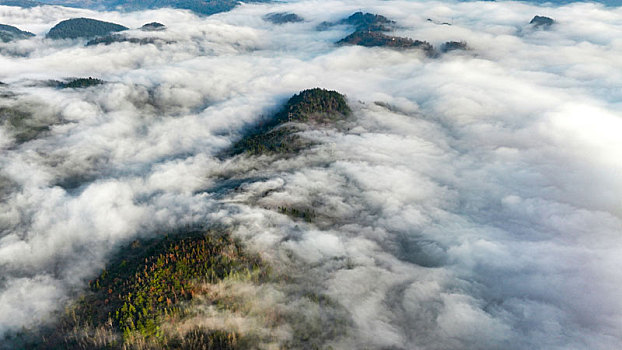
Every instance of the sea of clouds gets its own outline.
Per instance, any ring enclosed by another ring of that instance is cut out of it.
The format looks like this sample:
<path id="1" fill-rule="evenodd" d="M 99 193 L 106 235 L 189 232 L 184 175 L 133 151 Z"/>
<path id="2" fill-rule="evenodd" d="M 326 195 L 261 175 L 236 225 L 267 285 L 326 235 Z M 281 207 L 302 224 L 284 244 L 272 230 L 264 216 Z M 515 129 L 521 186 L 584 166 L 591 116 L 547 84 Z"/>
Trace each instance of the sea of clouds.
<path id="1" fill-rule="evenodd" d="M 0 107 L 13 106 L 32 112 L 36 124 L 51 127 L 26 141 L 15 138 L 19 129 L 4 122 L 0 128 L 0 334 L 45 322 L 99 272 L 115 249 L 137 237 L 158 235 L 189 225 L 220 223 L 235 227 L 234 234 L 304 286 L 288 286 L 326 294 L 344 310 L 348 330 L 325 341 L 336 348 L 405 349 L 615 349 L 622 341 L 622 160 L 622 9 L 583 2 L 559 7 L 515 2 L 389 1 L 313 1 L 243 5 L 230 12 L 202 18 L 185 11 L 165 9 L 132 13 L 104 12 L 48 6 L 29 9 L 0 6 L 0 21 L 37 34 L 35 38 L 0 46 Z M 346 128 L 305 131 L 318 145 L 293 157 L 276 160 L 266 157 L 224 159 L 218 156 L 263 117 L 276 111 L 293 93 L 312 87 L 332 88 L 346 95 L 355 115 Z M 397 35 L 426 40 L 437 46 L 448 40 L 466 41 L 471 49 L 430 58 L 417 51 L 334 46 L 353 29 L 341 25 L 317 32 L 318 23 L 340 19 L 360 10 L 382 14 L 398 22 Z M 158 37 L 154 45 L 123 43 L 85 47 L 85 40 L 50 41 L 43 36 L 57 22 L 73 17 L 91 17 L 135 28 L 155 20 L 168 26 L 166 31 L 146 34 L 135 30 L 129 35 Z M 54 89 L 44 84 L 47 80 L 93 76 L 109 83 L 84 90 Z M 261 19 L 264 14 L 281 11 L 295 12 L 306 21 L 275 26 Z M 278 213 L 281 206 L 316 212 L 310 224 Z M 548 30 L 537 30 L 527 24 L 534 15 L 550 16 L 558 22 Z"/>

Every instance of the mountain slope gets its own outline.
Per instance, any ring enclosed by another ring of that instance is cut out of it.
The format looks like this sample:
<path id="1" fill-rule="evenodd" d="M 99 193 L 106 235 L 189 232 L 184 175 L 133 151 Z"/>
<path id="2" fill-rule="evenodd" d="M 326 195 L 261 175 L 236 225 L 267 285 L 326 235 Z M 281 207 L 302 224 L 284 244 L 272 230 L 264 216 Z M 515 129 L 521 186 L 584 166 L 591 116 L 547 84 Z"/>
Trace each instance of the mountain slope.
<path id="1" fill-rule="evenodd" d="M 46 36 L 47 38 L 56 39 L 66 39 L 89 38 L 106 35 L 112 32 L 116 32 L 129 29 L 127 27 L 120 25 L 88 18 L 74 18 L 72 19 L 66 20 L 59 23 L 50 30 Z"/>
<path id="2" fill-rule="evenodd" d="M 4 42 L 8 42 L 16 40 L 26 39 L 35 36 L 34 34 L 26 31 L 23 31 L 13 26 L 2 24 L 0 24 L 0 41 Z"/>
<path id="3" fill-rule="evenodd" d="M 259 126 L 257 130 L 236 143 L 231 151 L 234 155 L 246 152 L 252 155 L 256 155 L 268 153 L 289 153 L 298 151 L 309 145 L 309 141 L 303 139 L 297 133 L 307 126 L 332 124 L 350 115 L 351 111 L 344 96 L 337 92 L 318 88 L 301 91 L 289 99 L 282 109 L 263 125 Z"/>

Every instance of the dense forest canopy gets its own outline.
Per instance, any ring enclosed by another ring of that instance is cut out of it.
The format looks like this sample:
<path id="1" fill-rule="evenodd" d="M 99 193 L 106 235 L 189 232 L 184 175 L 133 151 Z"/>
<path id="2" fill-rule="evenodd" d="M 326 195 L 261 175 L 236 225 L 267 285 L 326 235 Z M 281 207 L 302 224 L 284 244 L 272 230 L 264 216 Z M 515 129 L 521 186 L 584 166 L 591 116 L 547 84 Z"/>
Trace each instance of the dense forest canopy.
<path id="1" fill-rule="evenodd" d="M 234 332 L 220 329 L 206 329 L 197 327 L 181 335 L 169 332 L 160 325 L 172 319 L 181 319 L 192 315 L 186 306 L 196 297 L 207 297 L 204 284 L 213 285 L 232 278 L 244 278 L 253 283 L 259 283 L 266 278 L 268 271 L 259 257 L 246 253 L 240 243 L 223 230 L 207 230 L 176 233 L 160 238 L 136 240 L 120 250 L 98 277 L 89 282 L 90 290 L 66 310 L 57 323 L 37 334 L 16 334 L 15 337 L 24 339 L 21 345 L 33 349 L 107 349 L 136 348 L 147 344 L 151 348 L 187 348 L 193 344 L 205 346 L 209 349 L 237 349 L 248 348 L 247 340 Z"/>
<path id="2" fill-rule="evenodd" d="M 85 88 L 100 85 L 105 83 L 103 80 L 95 78 L 89 77 L 87 78 L 80 78 L 72 79 L 68 81 L 64 82 L 58 82 L 57 86 L 60 88 Z"/>
<path id="3" fill-rule="evenodd" d="M 66 39 L 89 38 L 106 35 L 112 32 L 117 32 L 129 29 L 127 27 L 117 24 L 98 20 L 89 18 L 73 18 L 60 22 L 49 31 L 46 36 L 47 38 L 56 39 Z"/>
<path id="4" fill-rule="evenodd" d="M 270 13 L 264 16 L 264 20 L 268 21 L 275 24 L 294 23 L 300 22 L 304 21 L 304 19 L 296 14 L 292 13 L 288 13 L 284 12 L 285 13 Z"/>
<path id="5" fill-rule="evenodd" d="M 256 155 L 270 153 L 287 153 L 299 151 L 310 144 L 295 133 L 300 131 L 297 125 L 284 125 L 290 123 L 302 123 L 310 125 L 332 124 L 347 117 L 351 114 L 351 110 L 347 103 L 345 96 L 335 91 L 318 88 L 301 91 L 289 99 L 283 108 L 273 116 L 265 121 L 232 147 L 232 152 L 236 154 L 245 152 Z"/>
<path id="6" fill-rule="evenodd" d="M 16 27 L 4 24 L 0 24 L 0 41 L 5 42 L 9 42 L 14 40 L 18 40 L 25 39 L 35 36 L 34 34 L 26 31 L 23 31 Z"/>

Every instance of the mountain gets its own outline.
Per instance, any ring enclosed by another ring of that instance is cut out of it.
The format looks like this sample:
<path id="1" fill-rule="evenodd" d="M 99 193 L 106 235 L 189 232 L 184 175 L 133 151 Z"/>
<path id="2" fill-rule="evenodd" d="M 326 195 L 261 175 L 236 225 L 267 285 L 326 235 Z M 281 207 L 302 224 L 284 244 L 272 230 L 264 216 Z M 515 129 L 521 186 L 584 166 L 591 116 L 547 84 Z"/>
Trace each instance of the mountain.
<path id="1" fill-rule="evenodd" d="M 149 37 L 143 38 L 129 37 L 124 35 L 118 34 L 112 34 L 95 38 L 87 42 L 86 46 L 94 46 L 102 44 L 109 45 L 115 43 L 120 43 L 125 42 L 135 44 L 143 45 L 161 43 L 171 43 L 171 41 L 161 40 L 163 39 Z"/>
<path id="2" fill-rule="evenodd" d="M 207 300 L 209 304 L 222 302 L 206 288 L 216 286 L 232 276 L 239 276 L 249 282 L 260 284 L 267 280 L 269 269 L 259 255 L 248 252 L 227 230 L 213 230 L 172 232 L 162 237 L 136 240 L 122 247 L 98 277 L 90 281 L 87 289 L 79 300 L 59 316 L 60 321 L 43 330 L 41 334 L 33 333 L 24 348 L 35 349 L 250 349 L 253 338 L 248 339 L 237 332 L 225 331 L 217 327 L 195 325 L 193 330 L 182 335 L 174 330 L 165 328 L 163 324 L 190 319 L 188 304 L 196 299 L 200 301 Z M 235 311 L 240 305 L 219 303 L 219 307 L 224 311 Z M 98 332 L 89 332 L 94 327 Z M 99 337 L 103 333 L 107 336 Z"/>
<path id="3" fill-rule="evenodd" d="M 341 24 L 352 25 L 356 27 L 357 31 L 361 31 L 365 30 L 370 31 L 387 31 L 391 29 L 395 24 L 395 22 L 381 15 L 360 12 L 356 12 L 350 16 L 337 22 L 336 24 L 341 25 Z"/>
<path id="4" fill-rule="evenodd" d="M 0 41 L 4 42 L 8 42 L 16 40 L 26 39 L 35 36 L 34 34 L 26 31 L 23 31 L 13 26 L 8 25 L 0 24 Z"/>
<path id="5" fill-rule="evenodd" d="M 346 18 L 344 18 L 336 22 L 323 22 L 316 28 L 319 30 L 325 30 L 333 26 L 340 25 L 347 25 L 354 26 L 357 31 L 389 31 L 395 24 L 395 22 L 381 15 L 365 13 L 359 11 Z"/>
<path id="6" fill-rule="evenodd" d="M 265 340 L 239 331 L 226 329 L 217 324 L 202 325 L 194 323 L 197 307 L 218 305 L 219 312 L 230 314 L 241 311 L 245 300 L 224 299 L 213 292 L 227 282 L 245 283 L 259 286 L 272 280 L 272 267 L 260 255 L 249 250 L 224 227 L 215 226 L 206 230 L 188 228 L 149 238 L 140 238 L 121 246 L 98 276 L 88 282 L 88 286 L 75 301 L 57 314 L 58 320 L 40 329 L 25 330 L 12 340 L 21 345 L 13 348 L 45 349 L 254 349 Z M 295 124 L 316 127 L 334 124 L 350 116 L 352 112 L 344 96 L 336 91 L 314 88 L 297 93 L 255 134 L 245 137 L 239 144 L 241 153 L 246 151 L 252 155 L 282 152 L 283 141 L 300 140 Z M 315 213 L 291 207 L 278 207 L 279 212 L 298 219 L 311 220 Z M 281 142 L 269 145 L 270 150 L 254 143 L 264 141 L 266 136 L 283 129 L 292 131 L 275 134 L 291 138 L 268 140 Z M 168 324 L 187 322 L 194 327 L 187 332 L 180 332 Z M 333 324 L 338 334 L 344 331 Z M 321 302 L 329 302 L 326 297 Z M 304 336 L 310 334 L 305 329 Z"/>
<path id="7" fill-rule="evenodd" d="M 165 30 L 166 28 L 166 26 L 160 23 L 156 22 L 150 22 L 152 23 L 148 23 L 142 26 L 140 29 L 144 31 L 158 31 Z"/>
<path id="8" fill-rule="evenodd" d="M 294 23 L 303 21 L 305 20 L 301 17 L 293 13 L 284 12 L 280 12 L 278 13 L 270 13 L 264 16 L 263 19 L 274 24 Z"/>
<path id="9" fill-rule="evenodd" d="M 344 96 L 336 91 L 329 90 L 318 88 L 313 88 L 301 92 L 290 98 L 282 110 L 274 116 L 277 123 L 294 122 L 314 123 L 319 124 L 331 123 L 344 117 L 349 115 L 351 111 Z"/>
<path id="10" fill-rule="evenodd" d="M 105 83 L 104 81 L 96 78 L 88 77 L 90 78 L 78 78 L 65 82 L 59 82 L 57 86 L 59 88 L 71 88 L 75 89 L 80 88 L 85 88 L 100 85 Z"/>
<path id="11" fill-rule="evenodd" d="M 415 40 L 409 38 L 386 35 L 383 32 L 391 31 L 397 23 L 381 15 L 361 12 L 356 12 L 350 16 L 339 21 L 331 23 L 327 22 L 322 23 L 318 26 L 317 30 L 323 30 L 336 25 L 347 25 L 354 26 L 356 30 L 351 34 L 340 40 L 335 44 L 340 45 L 356 45 L 368 47 L 412 48 L 418 48 L 424 50 L 428 56 L 434 56 L 435 52 L 431 44 L 425 41 Z"/>
<path id="12" fill-rule="evenodd" d="M 56 39 L 64 39 L 89 38 L 106 35 L 112 32 L 116 32 L 129 29 L 127 27 L 120 25 L 88 18 L 74 18 L 72 19 L 66 20 L 59 23 L 50 30 L 46 36 L 47 38 Z"/>
<path id="13" fill-rule="evenodd" d="M 444 53 L 451 51 L 458 50 L 468 50 L 468 47 L 466 42 L 462 41 L 448 41 L 441 45 L 440 51 Z"/>
<path id="14" fill-rule="evenodd" d="M 234 145 L 230 154 L 239 154 L 245 152 L 252 155 L 269 154 L 281 154 L 295 152 L 301 150 L 312 143 L 296 134 L 308 127 L 332 124 L 349 116 L 351 111 L 344 96 L 338 92 L 317 88 L 302 91 L 291 97 L 282 109 L 271 118 L 257 128 L 255 132 L 248 135 Z"/>
<path id="15" fill-rule="evenodd" d="M 150 37 L 144 37 L 140 38 L 134 37 L 129 37 L 123 34 L 114 33 L 103 36 L 99 36 L 87 42 L 86 46 L 92 46 L 101 44 L 108 45 L 113 43 L 128 42 L 134 44 L 147 45 L 145 44 L 165 43 L 170 42 L 158 38 Z M 156 22 L 152 22 L 144 25 L 140 28 L 140 30 L 148 32 L 162 31 L 166 29 L 166 26 L 160 23 Z"/>
<path id="16" fill-rule="evenodd" d="M 390 36 L 379 32 L 360 30 L 362 31 L 357 31 L 351 34 L 337 42 L 338 45 L 356 45 L 368 47 L 380 47 L 401 48 L 405 49 L 410 48 L 416 48 L 421 49 L 429 56 L 434 56 L 434 49 L 431 44 L 425 41 L 415 40 L 409 38 Z"/>
<path id="17" fill-rule="evenodd" d="M 555 21 L 551 18 L 544 16 L 540 16 L 536 15 L 530 22 L 530 24 L 537 28 L 547 28 L 554 24 Z"/>

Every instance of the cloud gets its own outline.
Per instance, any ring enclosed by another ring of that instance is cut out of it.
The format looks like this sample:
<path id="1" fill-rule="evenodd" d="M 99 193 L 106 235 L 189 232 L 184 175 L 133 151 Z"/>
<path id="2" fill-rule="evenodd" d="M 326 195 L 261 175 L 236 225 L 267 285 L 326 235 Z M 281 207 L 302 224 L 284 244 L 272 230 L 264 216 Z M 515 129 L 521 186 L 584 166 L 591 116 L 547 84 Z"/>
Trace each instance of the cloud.
<path id="1" fill-rule="evenodd" d="M 36 120 L 52 120 L 49 130 L 32 140 L 18 143 L 5 123 L 0 128 L 0 313 L 1 333 L 43 321 L 95 275 L 118 246 L 141 235 L 155 235 L 187 225 L 211 223 L 230 224 L 251 249 L 260 251 L 278 270 L 293 277 L 291 285 L 271 286 L 279 296 L 272 301 L 293 314 L 309 303 L 300 296 L 309 291 L 326 295 L 337 304 L 328 317 L 316 309 L 288 319 L 292 326 L 281 337 L 294 337 L 301 324 L 345 319 L 346 333 L 320 337 L 335 348 L 612 349 L 621 341 L 622 305 L 618 296 L 622 220 L 620 166 L 622 124 L 620 43 L 622 9 L 584 3 L 556 7 L 513 2 L 302 1 L 290 3 L 243 5 L 230 12 L 204 18 L 171 9 L 125 13 L 105 13 L 56 7 L 25 9 L 0 7 L 0 21 L 40 34 L 62 19 L 84 15 L 136 28 L 153 20 L 167 25 L 167 31 L 155 33 L 165 43 L 145 45 L 122 43 L 85 48 L 82 41 L 54 42 L 38 37 L 1 48 L 23 56 L 0 55 L 0 78 L 15 95 L 1 98 L 3 104 L 43 103 L 47 108 L 29 110 Z M 302 134 L 319 144 L 291 158 L 244 157 L 223 160 L 216 157 L 264 115 L 271 115 L 292 93 L 318 86 L 346 93 L 355 116 L 340 129 L 307 130 Z M 359 10 L 380 13 L 398 21 L 397 35 L 426 40 L 437 46 L 448 40 L 465 40 L 471 49 L 430 59 L 417 52 L 332 45 L 352 30 L 341 25 L 319 33 L 314 28 L 323 21 L 333 21 Z M 40 85 L 42 80 L 86 76 L 101 78 L 108 83 L 90 90 L 57 90 Z M 266 13 L 282 11 L 299 14 L 306 22 L 276 26 L 260 19 Z M 535 31 L 527 25 L 535 14 L 550 16 L 558 22 L 548 31 Z M 314 213 L 308 222 L 279 212 L 279 206 Z"/>

